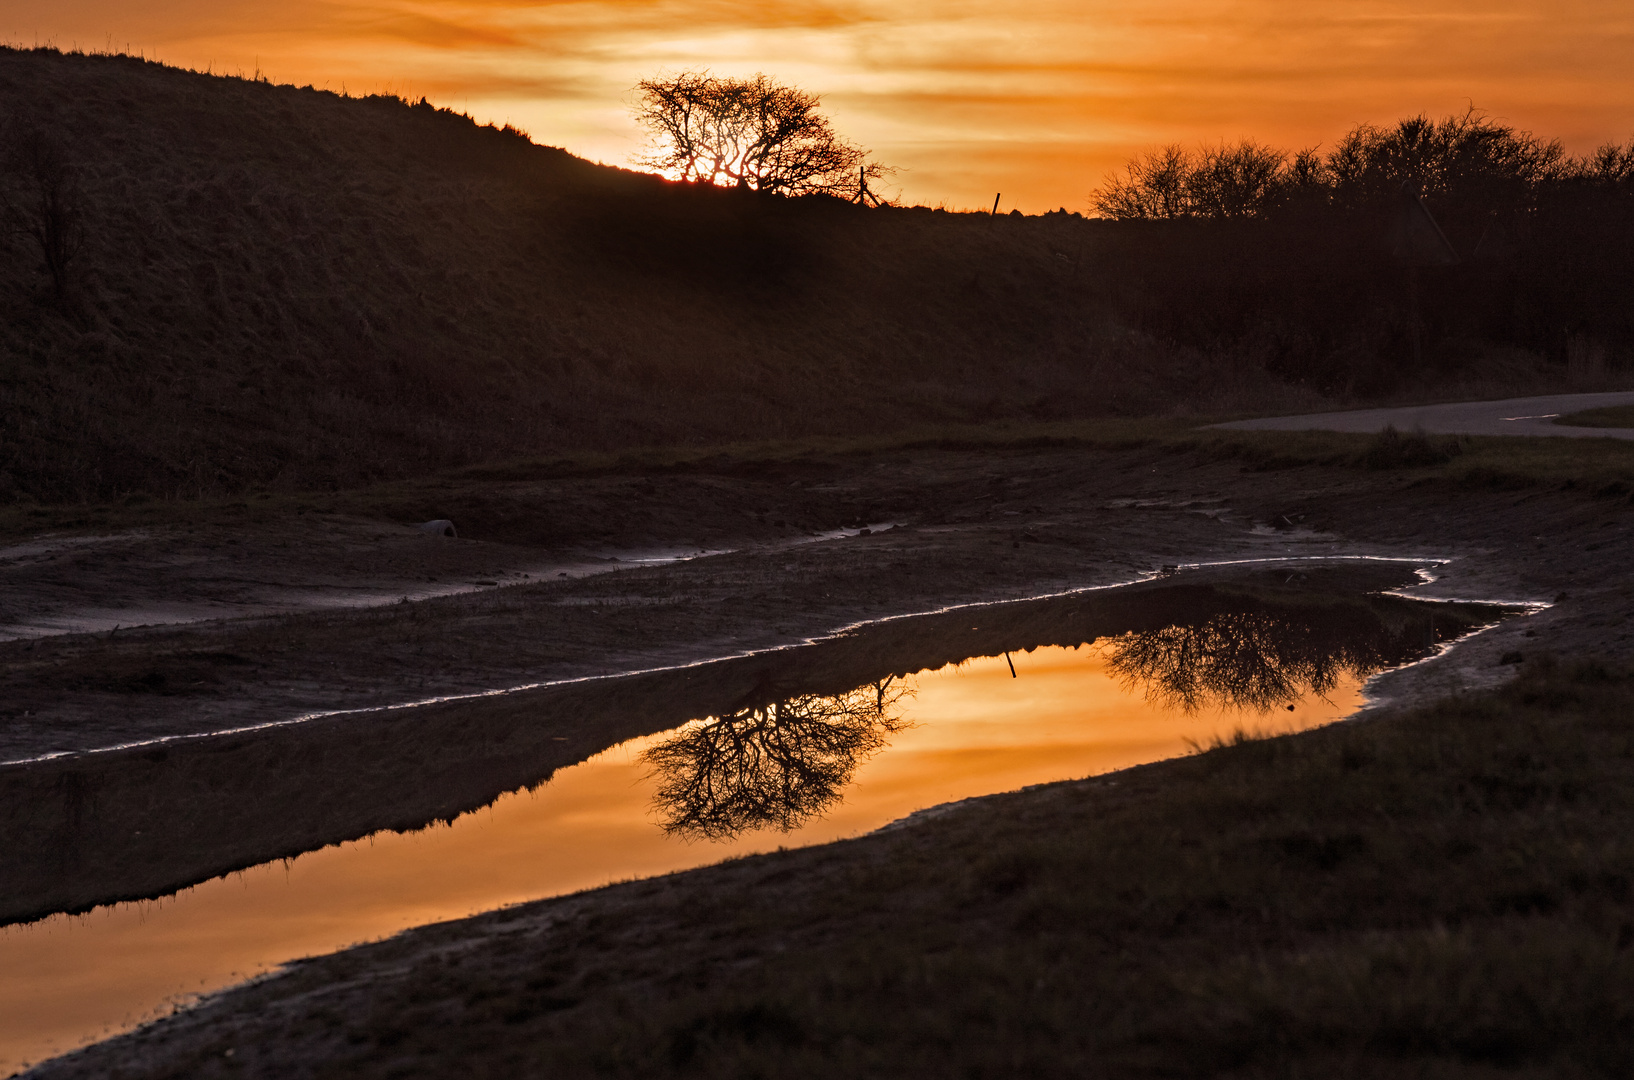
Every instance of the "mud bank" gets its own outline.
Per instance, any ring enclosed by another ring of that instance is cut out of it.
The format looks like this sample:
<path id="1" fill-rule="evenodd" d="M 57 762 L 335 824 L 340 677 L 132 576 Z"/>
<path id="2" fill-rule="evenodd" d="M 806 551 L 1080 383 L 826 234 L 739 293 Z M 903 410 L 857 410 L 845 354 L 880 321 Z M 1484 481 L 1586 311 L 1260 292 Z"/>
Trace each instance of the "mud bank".
<path id="1" fill-rule="evenodd" d="M 1190 572 L 1138 585 L 870 623 L 814 644 L 661 672 L 537 688 L 514 693 L 364 714 L 344 714 L 248 732 L 189 738 L 0 768 L 0 832 L 12 839 L 0 857 L 0 924 L 165 894 L 213 876 L 386 830 L 413 830 L 481 807 L 505 792 L 546 782 L 555 771 L 618 743 L 708 716 L 804 694 L 831 694 L 963 660 L 1190 624 L 1224 611 L 1296 612 L 1334 637 L 1388 624 L 1395 650 L 1451 641 L 1497 617 L 1495 609 L 1463 604 L 1420 605 L 1376 592 L 1416 581 L 1407 564 L 1352 562 L 1255 571 L 1240 567 Z M 1394 653 L 1380 653 L 1379 667 L 1400 662 Z"/>

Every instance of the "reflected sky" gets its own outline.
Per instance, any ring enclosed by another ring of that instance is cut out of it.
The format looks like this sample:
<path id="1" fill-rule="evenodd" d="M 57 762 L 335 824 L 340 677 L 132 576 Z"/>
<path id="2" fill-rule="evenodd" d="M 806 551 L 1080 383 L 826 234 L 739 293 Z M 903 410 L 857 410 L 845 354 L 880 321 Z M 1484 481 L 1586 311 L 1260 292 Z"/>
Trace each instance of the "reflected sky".
<path id="1" fill-rule="evenodd" d="M 17 43 L 135 50 L 171 63 L 362 92 L 421 94 L 486 120 L 516 123 L 542 142 L 622 165 L 639 146 L 628 112 L 629 87 L 659 70 L 702 66 L 730 76 L 764 71 L 821 93 L 840 130 L 903 171 L 895 179 L 906 201 L 962 207 L 989 206 L 996 191 L 1024 211 L 1087 208 L 1089 191 L 1136 149 L 1156 143 L 1213 141 L 1248 135 L 1288 147 L 1330 142 L 1351 125 L 1419 112 L 1452 113 L 1473 104 L 1520 126 L 1563 138 L 1575 153 L 1634 135 L 1634 8 L 1611 0 L 1567 0 L 1551 4 L 1513 0 L 1329 0 L 1304 4 L 1248 0 L 1045 0 L 1023 6 L 917 0 L 747 3 L 736 0 L 647 0 L 523 3 L 513 0 L 118 0 L 11 0 L 0 15 L 0 34 Z"/>
<path id="2" fill-rule="evenodd" d="M 859 835 L 925 806 L 1174 756 L 1244 724 L 1275 730 L 1305 729 L 1353 712 L 1361 703 L 1359 678 L 1346 674 L 1322 696 L 1301 694 L 1262 717 L 1217 700 L 1189 711 L 1167 707 L 1109 667 L 1106 649 L 1049 647 L 1012 655 L 1019 679 L 1000 656 L 911 677 L 912 694 L 873 695 L 877 716 L 848 699 L 825 711 L 808 705 L 799 715 L 831 725 L 890 719 L 883 739 L 854 743 L 842 800 L 824 802 L 821 815 L 776 816 L 718 843 L 664 829 L 667 813 L 649 751 L 676 737 L 674 732 L 633 740 L 559 773 L 537 792 L 512 794 L 449 825 L 409 834 L 383 833 L 204 883 L 163 901 L 120 905 L 0 931 L 0 1071 L 126 1027 L 180 997 L 220 987 L 293 958 L 510 903 L 713 862 L 732 856 Z"/>

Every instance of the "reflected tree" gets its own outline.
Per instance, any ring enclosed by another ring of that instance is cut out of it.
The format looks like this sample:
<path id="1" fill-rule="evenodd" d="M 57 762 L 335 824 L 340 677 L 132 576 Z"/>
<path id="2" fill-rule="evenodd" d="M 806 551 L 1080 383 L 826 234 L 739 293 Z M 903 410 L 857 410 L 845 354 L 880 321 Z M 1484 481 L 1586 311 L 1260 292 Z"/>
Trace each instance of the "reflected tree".
<path id="1" fill-rule="evenodd" d="M 1191 713 L 1210 705 L 1263 712 L 1292 703 L 1306 692 L 1326 697 L 1345 675 L 1365 676 L 1386 666 L 1385 641 L 1391 636 L 1380 626 L 1371 634 L 1357 634 L 1355 626 L 1327 629 L 1316 619 L 1289 619 L 1265 612 L 1219 613 L 1203 621 L 1126 634 L 1112 640 L 1108 648 L 1108 667 L 1130 687 L 1145 684 L 1147 700 Z"/>
<path id="2" fill-rule="evenodd" d="M 665 832 L 689 838 L 727 839 L 749 829 L 771 826 L 787 832 L 811 820 L 837 802 L 859 763 L 886 745 L 889 736 L 909 725 L 899 714 L 899 702 L 913 692 L 905 683 L 890 678 L 838 695 L 802 695 L 696 722 L 643 754 L 659 782 L 654 802 L 662 813 Z"/>

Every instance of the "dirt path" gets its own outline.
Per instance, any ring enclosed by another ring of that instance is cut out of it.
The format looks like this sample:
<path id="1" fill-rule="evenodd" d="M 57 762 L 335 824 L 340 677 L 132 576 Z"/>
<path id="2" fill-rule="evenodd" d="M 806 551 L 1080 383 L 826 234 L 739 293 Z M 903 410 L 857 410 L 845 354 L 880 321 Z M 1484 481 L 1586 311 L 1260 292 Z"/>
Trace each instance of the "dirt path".
<path id="1" fill-rule="evenodd" d="M 1392 425 L 1399 431 L 1421 430 L 1433 434 L 1634 439 L 1634 429 L 1566 426 L 1555 423 L 1557 417 L 1592 409 L 1634 404 L 1634 391 L 1561 395 L 1476 402 L 1452 403 L 1261 418 L 1215 425 L 1226 430 L 1283 431 L 1320 430 L 1372 434 Z"/>

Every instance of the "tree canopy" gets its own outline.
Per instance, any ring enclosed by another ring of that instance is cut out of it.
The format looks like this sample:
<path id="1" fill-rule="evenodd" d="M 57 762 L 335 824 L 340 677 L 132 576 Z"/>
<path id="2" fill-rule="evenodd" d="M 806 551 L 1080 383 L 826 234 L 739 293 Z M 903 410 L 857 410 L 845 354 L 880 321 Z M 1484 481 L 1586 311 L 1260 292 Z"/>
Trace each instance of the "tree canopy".
<path id="1" fill-rule="evenodd" d="M 749 78 L 719 78 L 703 70 L 640 81 L 634 117 L 651 135 L 654 151 L 637 159 L 639 163 L 683 180 L 791 196 L 821 193 L 851 200 L 877 203 L 883 201 L 869 186 L 890 171 L 867 160 L 868 152 L 843 139 L 819 111 L 820 97 L 759 73 Z"/>
<path id="2" fill-rule="evenodd" d="M 1634 146 L 1607 145 L 1586 158 L 1568 158 L 1559 140 L 1546 140 L 1472 111 L 1435 120 L 1421 114 L 1386 126 L 1359 124 L 1324 154 L 1312 148 L 1291 153 L 1248 140 L 1191 151 L 1174 144 L 1145 152 L 1114 174 L 1091 197 L 1098 214 L 1115 219 L 1258 218 L 1289 208 L 1325 207 L 1350 211 L 1394 203 L 1405 185 L 1448 211 L 1479 216 L 1529 211 L 1558 194 L 1585 189 L 1634 188 Z"/>

